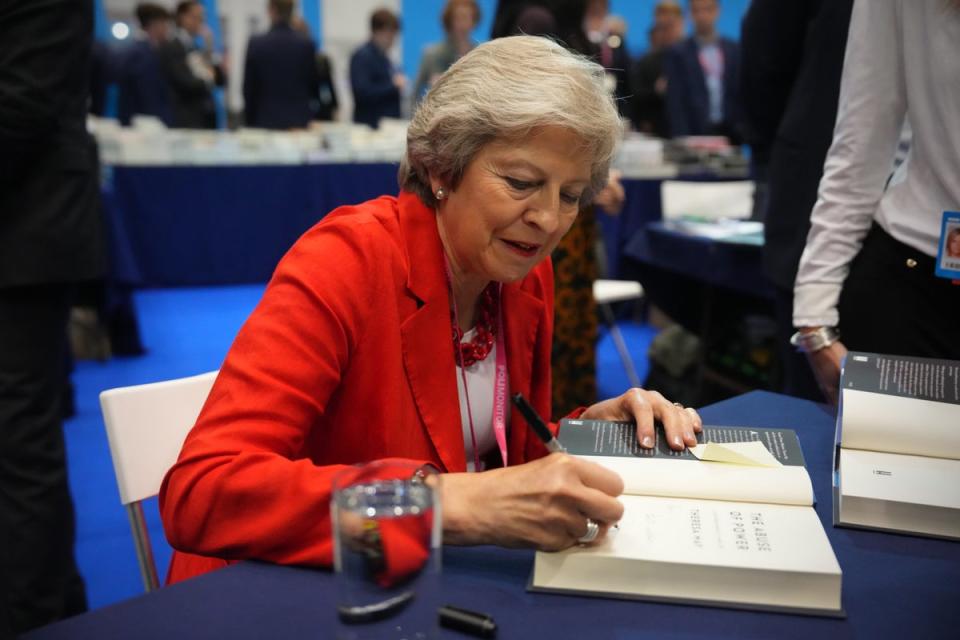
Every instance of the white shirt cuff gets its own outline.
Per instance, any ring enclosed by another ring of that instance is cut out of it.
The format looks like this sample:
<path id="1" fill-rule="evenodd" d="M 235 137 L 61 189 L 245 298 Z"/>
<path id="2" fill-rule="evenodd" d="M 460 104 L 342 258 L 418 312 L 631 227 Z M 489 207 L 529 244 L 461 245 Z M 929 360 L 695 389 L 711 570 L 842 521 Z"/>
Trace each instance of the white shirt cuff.
<path id="1" fill-rule="evenodd" d="M 841 289 L 840 285 L 824 283 L 810 283 L 796 286 L 794 292 L 793 317 L 793 323 L 795 327 L 814 327 L 821 326 L 836 327 L 840 321 L 837 307 Z"/>

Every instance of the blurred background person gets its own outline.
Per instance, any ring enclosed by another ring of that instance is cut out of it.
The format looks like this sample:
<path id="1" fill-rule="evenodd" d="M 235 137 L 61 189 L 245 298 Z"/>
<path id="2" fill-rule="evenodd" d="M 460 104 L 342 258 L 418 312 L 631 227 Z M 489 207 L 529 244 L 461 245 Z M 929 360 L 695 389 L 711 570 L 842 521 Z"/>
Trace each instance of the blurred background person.
<path id="1" fill-rule="evenodd" d="M 788 343 L 793 330 L 793 287 L 810 224 L 810 214 L 816 202 L 823 166 L 833 135 L 839 97 L 841 74 L 853 0 L 753 0 L 742 22 L 741 49 L 741 86 L 747 141 L 751 146 L 751 159 L 764 227 L 763 268 L 775 291 L 775 312 L 781 368 L 781 392 L 820 401 L 824 400 L 805 358 Z"/>
<path id="2" fill-rule="evenodd" d="M 621 115 L 625 115 L 628 109 L 627 101 L 631 93 L 629 71 L 632 65 L 626 44 L 626 24 L 624 19 L 609 14 L 609 0 L 588 0 L 585 7 L 584 28 L 587 38 L 597 50 L 597 60 L 607 72 L 611 85 L 611 90 Z"/>
<path id="3" fill-rule="evenodd" d="M 562 415 L 579 406 L 588 406 L 596 401 L 596 344 L 598 337 L 598 314 L 593 292 L 593 283 L 599 276 L 596 248 L 599 241 L 595 212 L 598 208 L 609 215 L 615 215 L 622 209 L 625 194 L 616 172 L 611 172 L 607 186 L 598 192 L 591 205 L 582 208 L 575 222 L 551 254 L 554 268 L 554 335 L 551 358 L 553 415 Z M 541 35 L 556 39 L 570 49 L 597 60 L 600 51 L 585 34 L 587 4 L 585 0 L 540 0 L 524 2 L 501 0 L 498 4 L 493 33 Z"/>
<path id="4" fill-rule="evenodd" d="M 589 40 L 584 29 L 584 23 L 586 15 L 586 0 L 499 0 L 492 27 L 491 38 L 520 34 L 548 36 L 558 40 L 569 49 L 591 57 L 597 60 L 598 50 Z"/>
<path id="5" fill-rule="evenodd" d="M 246 126 L 269 129 L 301 129 L 307 127 L 313 115 L 311 108 L 319 97 L 319 79 L 314 41 L 291 26 L 295 2 L 291 0 L 268 0 L 268 13 L 271 24 L 269 32 L 251 37 L 247 50 L 243 84 Z"/>
<path id="6" fill-rule="evenodd" d="M 339 102 L 333 76 L 333 64 L 330 56 L 321 51 L 317 50 L 314 55 L 317 73 L 317 93 L 315 99 L 311 99 L 311 120 L 332 121 L 336 119 L 339 106 Z M 290 21 L 292 28 L 299 33 L 311 40 L 313 39 L 308 26 L 301 16 L 294 15 Z"/>
<path id="7" fill-rule="evenodd" d="M 333 77 L 333 65 L 331 57 L 318 50 L 315 56 L 318 78 L 318 97 L 313 110 L 313 119 L 323 121 L 333 121 L 337 119 L 339 107 L 339 101 Z"/>
<path id="8" fill-rule="evenodd" d="M 935 275 L 935 259 L 940 245 L 944 212 L 960 209 L 960 66 L 957 55 L 957 36 L 960 32 L 960 2 L 937 0 L 874 0 L 854 2 L 841 80 L 838 114 L 795 284 L 793 313 L 795 346 L 805 351 L 822 391 L 836 403 L 841 363 L 848 349 L 904 356 L 960 359 L 960 285 Z M 905 120 L 912 126 L 912 139 L 905 161 L 891 173 Z"/>
<path id="9" fill-rule="evenodd" d="M 161 64 L 159 51 L 169 39 L 171 15 L 167 9 L 155 3 L 140 3 L 135 10 L 140 29 L 134 40 L 121 55 L 118 76 L 118 118 L 122 125 L 129 126 L 134 115 L 144 115 L 156 117 L 169 127 L 173 125 L 173 116 L 168 91 Z"/>
<path id="10" fill-rule="evenodd" d="M 667 81 L 667 102 L 671 136 L 710 135 L 724 135 L 735 144 L 739 144 L 741 110 L 739 102 L 739 48 L 736 42 L 720 36 L 715 28 L 720 9 L 719 0 L 690 0 L 690 14 L 694 29 L 694 34 L 668 51 L 664 59 Z"/>
<path id="11" fill-rule="evenodd" d="M 371 14 L 370 21 L 371 36 L 369 41 L 354 52 L 350 61 L 350 81 L 354 99 L 353 121 L 377 128 L 381 118 L 399 118 L 401 98 L 407 83 L 406 77 L 396 69 L 388 54 L 394 44 L 400 28 L 399 18 L 389 9 L 378 9 Z"/>
<path id="12" fill-rule="evenodd" d="M 5 638 L 83 611 L 87 608 L 85 588 L 74 558 L 75 519 L 69 487 L 61 416 L 67 356 L 67 324 L 71 301 L 77 284 L 103 276 L 105 265 L 104 229 L 100 214 L 96 146 L 86 127 L 93 20 L 93 0 L 0 3 L 0 165 L 0 496 L 0 636 Z"/>
<path id="13" fill-rule="evenodd" d="M 213 129 L 217 126 L 213 87 L 225 85 L 225 74 L 219 60 L 212 50 L 212 34 L 206 23 L 204 6 L 196 0 L 185 0 L 177 5 L 175 13 L 176 29 L 173 37 L 160 50 L 161 61 L 171 97 L 174 127 L 202 129 Z M 204 43 L 203 47 L 197 46 L 198 39 Z"/>
<path id="14" fill-rule="evenodd" d="M 666 50 L 680 42 L 684 35 L 684 22 L 683 11 L 679 4 L 672 0 L 663 0 L 656 5 L 654 12 L 654 23 L 649 32 L 649 51 L 638 59 L 633 68 L 631 87 L 632 97 L 630 101 L 631 107 L 629 114 L 634 127 L 638 131 L 662 138 L 670 138 L 670 130 L 666 110 L 667 80 L 664 69 L 663 61 Z"/>
<path id="15" fill-rule="evenodd" d="M 448 0 L 441 15 L 441 20 L 446 36 L 445 41 L 429 45 L 424 51 L 414 85 L 413 99 L 415 103 L 419 101 L 434 82 L 444 72 L 457 60 L 477 45 L 476 41 L 472 39 L 471 33 L 480 21 L 480 10 L 475 0 Z"/>

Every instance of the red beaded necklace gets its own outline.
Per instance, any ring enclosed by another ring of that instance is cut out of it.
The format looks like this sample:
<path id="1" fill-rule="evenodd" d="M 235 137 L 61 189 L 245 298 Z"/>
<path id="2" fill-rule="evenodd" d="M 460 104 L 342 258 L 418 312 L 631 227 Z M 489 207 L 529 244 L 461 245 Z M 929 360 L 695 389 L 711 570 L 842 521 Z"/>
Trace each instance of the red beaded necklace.
<path id="1" fill-rule="evenodd" d="M 496 294 L 498 290 L 497 283 L 492 282 L 482 291 L 478 304 L 476 313 L 477 317 L 476 332 L 473 338 L 468 342 L 462 342 L 464 333 L 458 325 L 453 309 L 451 309 L 451 320 L 455 359 L 459 365 L 465 368 L 485 359 L 489 354 L 495 342 L 497 328 L 498 298 Z M 460 353 L 460 359 L 456 358 L 458 348 Z"/>

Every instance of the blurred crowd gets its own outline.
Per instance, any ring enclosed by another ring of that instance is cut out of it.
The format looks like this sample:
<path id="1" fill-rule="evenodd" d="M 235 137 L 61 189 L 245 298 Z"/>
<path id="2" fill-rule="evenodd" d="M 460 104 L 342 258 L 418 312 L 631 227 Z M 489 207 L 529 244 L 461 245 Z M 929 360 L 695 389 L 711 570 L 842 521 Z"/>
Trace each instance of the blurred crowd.
<path id="1" fill-rule="evenodd" d="M 222 57 L 217 54 L 203 5 L 196 0 L 182 0 L 172 11 L 159 3 L 140 3 L 135 10 L 138 26 L 131 44 L 112 49 L 102 44 L 95 46 L 91 109 L 100 116 L 106 109 L 106 86 L 118 87 L 117 117 L 125 125 L 136 115 L 154 116 L 171 128 L 216 128 L 215 89 L 229 82 L 242 82 L 243 112 L 238 124 L 265 129 L 302 129 L 315 120 L 349 119 L 376 128 L 380 119 L 407 116 L 435 81 L 449 67 L 478 43 L 473 36 L 482 16 L 476 0 L 448 0 L 439 17 L 446 37 L 425 47 L 412 83 L 397 65 L 394 49 L 401 26 L 400 18 L 389 9 L 379 8 L 369 16 L 369 40 L 353 51 L 349 61 L 348 86 L 352 94 L 353 114 L 341 113 L 330 56 L 319 51 L 304 21 L 297 14 L 296 0 L 266 0 L 270 24 L 266 32 L 250 37 L 241 72 L 228 73 Z M 663 0 L 655 5 L 644 54 L 634 59 L 627 45 L 628 24 L 610 11 L 609 0 L 501 0 L 496 7 L 491 38 L 521 33 L 554 37 L 570 48 L 596 58 L 608 71 L 608 89 L 616 95 L 622 116 L 634 130 L 662 138 L 693 135 L 723 135 L 738 143 L 742 138 L 741 110 L 737 91 L 739 56 L 738 44 L 718 34 L 716 25 L 721 9 L 719 0 L 690 0 L 689 6 L 690 35 L 684 10 L 676 0 Z"/>

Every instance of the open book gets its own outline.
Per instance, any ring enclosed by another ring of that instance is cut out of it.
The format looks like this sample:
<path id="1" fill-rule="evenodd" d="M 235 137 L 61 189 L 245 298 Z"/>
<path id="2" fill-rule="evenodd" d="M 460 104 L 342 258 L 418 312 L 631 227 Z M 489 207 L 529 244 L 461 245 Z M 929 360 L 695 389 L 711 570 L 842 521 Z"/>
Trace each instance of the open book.
<path id="1" fill-rule="evenodd" d="M 633 423 L 580 420 L 563 420 L 559 436 L 570 453 L 598 463 L 619 473 L 625 482 L 624 517 L 599 545 L 572 548 L 558 553 L 537 552 L 531 586 L 533 590 L 568 592 L 611 597 L 665 600 L 739 608 L 770 609 L 822 615 L 841 615 L 841 570 L 813 505 L 813 491 L 796 435 L 792 430 L 705 426 L 700 441 L 716 443 L 761 443 L 771 461 L 758 461 L 762 466 L 700 460 L 690 451 L 670 451 L 658 429 L 656 448 L 647 451 L 638 447 Z"/>
<path id="2" fill-rule="evenodd" d="M 849 352 L 843 366 L 834 463 L 834 523 L 839 525 L 878 529 L 960 539 L 960 362 L 952 361 Z"/>

